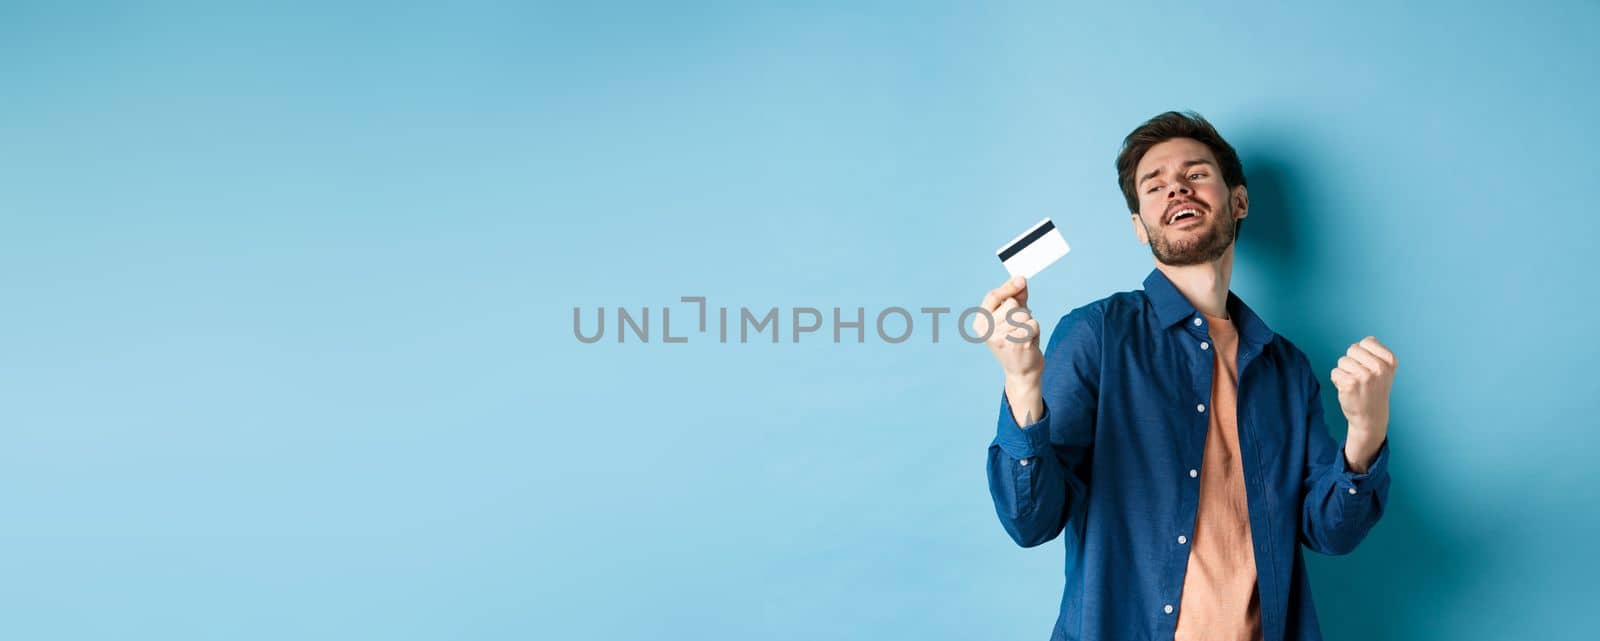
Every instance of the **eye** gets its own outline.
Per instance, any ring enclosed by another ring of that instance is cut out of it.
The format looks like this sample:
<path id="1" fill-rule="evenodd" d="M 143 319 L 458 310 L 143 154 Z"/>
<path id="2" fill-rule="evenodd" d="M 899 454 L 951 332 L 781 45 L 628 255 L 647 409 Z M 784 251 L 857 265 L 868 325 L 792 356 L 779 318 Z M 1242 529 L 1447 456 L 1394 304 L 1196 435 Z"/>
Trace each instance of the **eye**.
<path id="1" fill-rule="evenodd" d="M 1161 186 L 1157 185 L 1153 186 L 1146 190 L 1146 194 L 1151 194 L 1155 193 L 1161 189 Z"/>
<path id="2" fill-rule="evenodd" d="M 1196 180 L 1204 177 L 1207 175 L 1203 172 L 1197 172 L 1190 175 L 1189 178 L 1192 180 Z"/>

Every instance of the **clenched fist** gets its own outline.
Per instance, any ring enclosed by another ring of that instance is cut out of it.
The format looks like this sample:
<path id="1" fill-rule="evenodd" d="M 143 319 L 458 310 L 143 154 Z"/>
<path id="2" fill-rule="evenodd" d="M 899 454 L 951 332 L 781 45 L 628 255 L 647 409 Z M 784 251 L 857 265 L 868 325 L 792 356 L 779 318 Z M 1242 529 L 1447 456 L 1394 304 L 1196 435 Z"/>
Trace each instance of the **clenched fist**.
<path id="1" fill-rule="evenodd" d="M 1340 406 L 1349 423 L 1346 457 L 1362 472 L 1386 437 L 1389 415 L 1389 396 L 1397 364 L 1396 356 L 1374 337 L 1369 336 L 1350 346 L 1331 373 L 1330 378 L 1337 390 Z"/>

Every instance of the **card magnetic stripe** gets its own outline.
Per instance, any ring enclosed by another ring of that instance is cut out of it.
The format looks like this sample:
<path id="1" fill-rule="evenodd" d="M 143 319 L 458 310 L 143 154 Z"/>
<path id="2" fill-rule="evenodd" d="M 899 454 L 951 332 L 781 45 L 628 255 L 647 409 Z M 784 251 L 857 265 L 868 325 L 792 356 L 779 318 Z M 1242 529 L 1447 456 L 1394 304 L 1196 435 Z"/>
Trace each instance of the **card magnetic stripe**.
<path id="1" fill-rule="evenodd" d="M 1023 238 L 999 253 L 999 259 L 1003 262 L 1025 249 L 1034 242 L 1048 233 L 1055 229 L 1053 221 L 1046 221 L 1046 222 Z"/>

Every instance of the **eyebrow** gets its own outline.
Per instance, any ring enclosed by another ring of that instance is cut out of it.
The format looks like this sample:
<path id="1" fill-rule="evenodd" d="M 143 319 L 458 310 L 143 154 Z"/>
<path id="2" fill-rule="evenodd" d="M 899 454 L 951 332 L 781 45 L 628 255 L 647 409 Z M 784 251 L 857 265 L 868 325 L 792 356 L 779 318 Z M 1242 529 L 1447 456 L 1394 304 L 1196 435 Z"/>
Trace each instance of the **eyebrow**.
<path id="1" fill-rule="evenodd" d="M 1184 162 L 1180 167 L 1187 168 L 1196 165 L 1209 165 L 1215 167 L 1214 163 L 1205 159 L 1192 159 Z M 1157 168 L 1140 177 L 1136 185 L 1141 185 L 1148 180 L 1159 175 L 1161 169 Z"/>

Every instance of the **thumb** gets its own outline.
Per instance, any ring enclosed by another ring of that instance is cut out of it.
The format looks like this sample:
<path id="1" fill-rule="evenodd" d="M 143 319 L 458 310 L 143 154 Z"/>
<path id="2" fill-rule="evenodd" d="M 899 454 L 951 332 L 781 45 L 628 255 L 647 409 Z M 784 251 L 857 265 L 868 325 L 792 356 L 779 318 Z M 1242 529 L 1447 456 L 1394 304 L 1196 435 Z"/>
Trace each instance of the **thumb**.
<path id="1" fill-rule="evenodd" d="M 1027 279 L 1022 276 L 1014 276 L 1011 283 L 1018 288 L 1016 292 L 1013 296 L 1017 301 L 1018 306 L 1027 307 L 1028 298 Z"/>

